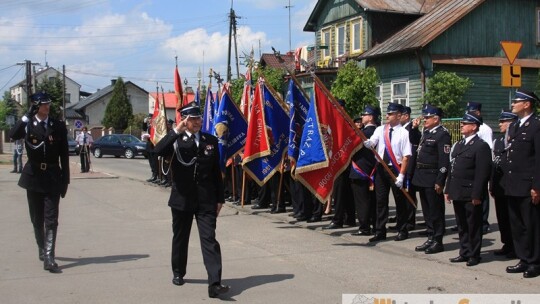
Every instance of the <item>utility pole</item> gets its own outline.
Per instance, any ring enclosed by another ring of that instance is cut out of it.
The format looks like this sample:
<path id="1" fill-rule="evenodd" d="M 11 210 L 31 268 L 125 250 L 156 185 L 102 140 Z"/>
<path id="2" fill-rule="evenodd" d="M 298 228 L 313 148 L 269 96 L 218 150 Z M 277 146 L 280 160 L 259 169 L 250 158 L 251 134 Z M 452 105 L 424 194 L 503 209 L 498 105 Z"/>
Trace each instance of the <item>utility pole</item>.
<path id="1" fill-rule="evenodd" d="M 25 65 L 25 81 L 26 101 L 26 102 L 27 107 L 30 103 L 30 94 L 31 96 L 33 92 L 32 75 L 32 68 L 30 67 L 37 65 L 41 65 L 38 63 L 32 63 L 31 60 L 25 60 L 25 62 L 21 63 L 17 63 L 17 65 Z M 21 102 L 22 104 L 22 99 Z"/>
<path id="2" fill-rule="evenodd" d="M 288 9 L 289 19 L 289 51 L 293 50 L 292 49 L 291 36 L 291 7 L 295 7 L 293 6 L 291 6 L 291 2 L 290 0 L 288 1 L 289 5 L 284 7 Z"/>
<path id="3" fill-rule="evenodd" d="M 231 0 L 231 7 L 229 17 L 229 32 L 228 53 L 227 76 L 227 81 L 228 83 L 232 77 L 231 58 L 232 36 L 234 36 L 234 43 L 236 63 L 237 77 L 238 78 L 240 77 L 239 68 L 239 63 L 238 59 L 236 27 L 237 24 L 236 19 L 239 18 L 235 13 L 233 6 L 233 0 Z"/>

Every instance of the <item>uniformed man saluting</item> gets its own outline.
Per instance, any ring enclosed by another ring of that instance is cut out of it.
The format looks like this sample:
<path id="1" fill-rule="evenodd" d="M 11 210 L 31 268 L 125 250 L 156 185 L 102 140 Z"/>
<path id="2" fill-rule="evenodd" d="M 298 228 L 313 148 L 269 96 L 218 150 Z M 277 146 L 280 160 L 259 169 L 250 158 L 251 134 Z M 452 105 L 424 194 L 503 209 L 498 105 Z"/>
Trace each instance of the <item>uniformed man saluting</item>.
<path id="1" fill-rule="evenodd" d="M 30 96 L 32 105 L 28 112 L 20 119 L 10 131 L 9 136 L 14 139 L 24 138 L 27 152 L 28 160 L 23 169 L 18 185 L 27 190 L 27 196 L 31 221 L 33 225 L 35 236 L 39 251 L 39 259 L 44 261 L 44 269 L 54 273 L 61 272 L 55 260 L 55 250 L 58 221 L 60 197 L 65 196 L 70 179 L 67 133 L 65 122 L 49 117 L 51 99 L 46 93 L 37 93 Z"/>
<path id="2" fill-rule="evenodd" d="M 508 142 L 507 159 L 505 165 L 507 170 L 502 178 L 509 209 L 509 217 L 515 252 L 520 261 L 517 265 L 505 268 L 508 273 L 523 273 L 524 279 L 540 276 L 540 122 L 538 117 L 534 112 L 535 106 L 540 100 L 533 92 L 518 89 L 512 102 L 512 112 L 518 116 L 518 120 L 510 125 L 508 132 Z"/>
<path id="3" fill-rule="evenodd" d="M 217 138 L 209 134 L 200 132 L 202 125 L 201 111 L 197 104 L 193 102 L 179 110 L 184 119 L 165 137 L 159 141 L 153 150 L 158 156 L 172 157 L 172 188 L 168 204 L 171 208 L 173 223 L 172 255 L 171 259 L 173 275 L 172 283 L 176 285 L 183 285 L 187 262 L 189 240 L 193 217 L 196 218 L 202 250 L 204 263 L 207 271 L 209 284 L 208 291 L 209 297 L 213 298 L 228 291 L 230 287 L 221 284 L 222 264 L 220 246 L 215 237 L 216 220 L 224 201 L 224 192 L 219 161 L 218 142 Z"/>
<path id="4" fill-rule="evenodd" d="M 441 125 L 442 113 L 442 109 L 429 105 L 425 105 L 422 110 L 424 122 L 424 129 L 422 137 L 419 144 L 415 167 L 415 172 L 412 182 L 417 188 L 420 194 L 420 198 L 428 235 L 428 240 L 421 245 L 415 248 L 416 251 L 423 251 L 427 254 L 432 254 L 444 251 L 443 241 L 443 237 L 445 230 L 445 208 L 443 191 L 447 175 L 449 160 L 449 156 L 451 145 L 451 138 L 449 132 Z"/>

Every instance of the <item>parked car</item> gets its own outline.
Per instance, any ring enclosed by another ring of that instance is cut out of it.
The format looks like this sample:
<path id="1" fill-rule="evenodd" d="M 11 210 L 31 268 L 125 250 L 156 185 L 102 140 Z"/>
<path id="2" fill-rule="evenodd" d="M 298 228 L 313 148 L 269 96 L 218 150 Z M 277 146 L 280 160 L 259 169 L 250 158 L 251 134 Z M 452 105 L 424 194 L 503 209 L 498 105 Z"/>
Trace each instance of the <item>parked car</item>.
<path id="1" fill-rule="evenodd" d="M 96 158 L 100 158 L 104 155 L 113 155 L 116 157 L 124 156 L 129 159 L 133 158 L 141 155 L 146 157 L 146 143 L 140 140 L 136 137 L 132 135 L 126 134 L 113 134 L 109 135 L 106 135 L 93 142 L 91 149 L 91 151 Z"/>
<path id="2" fill-rule="evenodd" d="M 73 154 L 79 155 L 79 146 L 77 142 L 69 135 L 68 136 L 68 146 L 69 152 L 70 154 L 75 153 Z"/>

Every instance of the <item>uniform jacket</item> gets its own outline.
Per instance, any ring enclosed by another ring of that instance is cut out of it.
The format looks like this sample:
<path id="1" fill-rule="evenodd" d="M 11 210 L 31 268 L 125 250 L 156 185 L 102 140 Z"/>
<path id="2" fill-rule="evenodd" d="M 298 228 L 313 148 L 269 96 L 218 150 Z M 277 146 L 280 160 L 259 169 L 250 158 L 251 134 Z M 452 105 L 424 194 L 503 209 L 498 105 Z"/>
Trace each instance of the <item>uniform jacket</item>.
<path id="1" fill-rule="evenodd" d="M 23 188 L 32 191 L 44 193 L 61 194 L 70 182 L 69 159 L 68 143 L 67 138 L 67 130 L 64 122 L 49 117 L 46 131 L 44 130 L 35 117 L 32 117 L 28 123 L 19 120 L 11 130 L 9 136 L 14 139 L 20 139 L 24 137 L 28 160 L 23 169 L 18 185 Z"/>
<path id="2" fill-rule="evenodd" d="M 504 139 L 505 134 L 495 140 L 493 146 L 493 165 L 491 178 L 490 183 L 490 191 L 493 196 L 504 196 L 504 188 L 502 182 L 504 174 L 505 169 L 506 157 L 506 151 Z"/>
<path id="3" fill-rule="evenodd" d="M 508 147 L 506 163 L 506 173 L 503 180 L 506 195 L 513 196 L 530 196 L 530 190 L 533 188 L 540 191 L 540 122 L 538 117 L 533 114 L 520 128 L 519 124 L 519 120 L 510 125 L 508 131 Z"/>
<path id="4" fill-rule="evenodd" d="M 352 160 L 366 175 L 371 175 L 373 169 L 377 163 L 374 153 L 369 149 L 364 147 L 354 154 Z M 374 125 L 370 125 L 363 128 L 362 130 L 367 138 L 371 137 L 377 127 Z M 355 170 L 351 168 L 349 178 L 354 179 L 367 179 L 367 177 L 363 176 L 355 171 Z"/>
<path id="5" fill-rule="evenodd" d="M 491 156 L 491 151 L 488 144 L 476 135 L 466 144 L 461 144 L 462 140 L 456 144 L 451 153 L 451 167 L 447 179 L 445 193 L 449 194 L 451 200 L 464 201 L 470 201 L 473 199 L 482 199 L 490 177 L 492 161 Z"/>
<path id="6" fill-rule="evenodd" d="M 172 208 L 182 211 L 217 211 L 217 203 L 224 203 L 224 189 L 219 162 L 219 158 L 218 141 L 216 137 L 206 133 L 200 132 L 199 137 L 199 146 L 196 147 L 194 141 L 185 133 L 176 134 L 174 130 L 169 132 L 167 136 L 161 139 L 154 148 L 154 152 L 161 156 L 168 158 L 172 158 L 172 187 L 168 205 Z M 179 158 L 185 163 L 190 163 L 195 156 L 197 159 L 193 164 L 188 166 L 181 163 Z"/>
<path id="7" fill-rule="evenodd" d="M 448 171 L 450 158 L 449 156 L 451 145 L 451 137 L 447 129 L 442 126 L 439 126 L 431 130 L 425 130 L 419 144 L 417 152 L 416 161 L 413 163 L 416 171 L 412 181 L 413 185 L 420 187 L 432 187 L 436 184 L 444 187 Z"/>

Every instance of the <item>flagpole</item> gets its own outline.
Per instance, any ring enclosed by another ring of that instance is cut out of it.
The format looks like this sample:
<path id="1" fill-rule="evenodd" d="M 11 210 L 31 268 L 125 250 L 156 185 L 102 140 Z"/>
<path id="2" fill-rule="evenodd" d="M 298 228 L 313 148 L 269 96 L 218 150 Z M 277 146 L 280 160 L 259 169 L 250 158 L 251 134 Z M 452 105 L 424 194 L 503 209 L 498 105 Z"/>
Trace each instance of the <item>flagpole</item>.
<path id="1" fill-rule="evenodd" d="M 341 114 L 345 119 L 355 130 L 357 134 L 361 137 L 362 141 L 366 141 L 369 139 L 365 135 L 360 129 L 356 127 L 354 123 L 350 117 L 339 104 L 332 94 L 328 90 L 324 85 L 320 79 L 312 72 L 312 76 L 314 80 L 319 86 L 325 95 L 331 100 L 335 107 Z M 383 166 L 383 167 L 392 178 L 393 181 L 396 181 L 396 177 L 393 172 L 388 166 L 386 162 L 384 161 L 373 147 L 369 148 L 374 154 L 377 159 Z M 399 189 L 402 191 L 404 195 L 412 206 L 417 207 L 409 193 L 404 188 Z"/>

